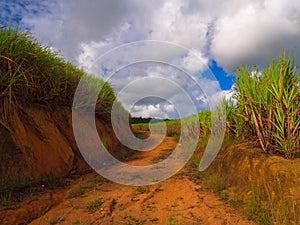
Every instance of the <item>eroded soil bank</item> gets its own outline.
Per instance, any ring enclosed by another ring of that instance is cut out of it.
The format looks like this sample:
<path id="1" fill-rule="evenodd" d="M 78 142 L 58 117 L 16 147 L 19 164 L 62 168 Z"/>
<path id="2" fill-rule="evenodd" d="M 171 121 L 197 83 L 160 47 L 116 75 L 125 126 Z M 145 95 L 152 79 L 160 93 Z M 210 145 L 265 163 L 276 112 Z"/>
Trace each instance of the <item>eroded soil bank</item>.
<path id="1" fill-rule="evenodd" d="M 85 164 L 82 158 L 75 141 L 72 128 L 72 122 L 71 118 L 72 113 L 70 108 L 61 108 L 51 111 L 38 107 L 26 107 L 21 111 L 11 110 L 10 120 L 7 122 L 8 126 L 0 125 L 0 171 L 1 183 L 5 183 L 17 180 L 28 180 L 31 182 L 37 182 L 43 179 L 47 179 L 52 176 L 57 176 L 62 177 L 68 175 L 71 171 L 78 172 L 83 172 L 89 168 Z M 98 130 L 99 136 L 107 141 L 107 147 L 111 152 L 122 148 L 110 127 L 101 120 L 96 119 L 96 123 Z"/>
<path id="2" fill-rule="evenodd" d="M 249 217 L 252 217 L 258 220 L 263 224 L 268 222 L 272 224 L 300 224 L 300 159 L 290 160 L 285 159 L 279 156 L 273 156 L 261 153 L 261 149 L 252 142 L 247 142 L 233 145 L 220 153 L 209 169 L 210 173 L 215 174 L 219 177 L 218 179 L 222 178 L 230 194 L 230 198 L 238 204 L 238 202 L 244 203 Z"/>

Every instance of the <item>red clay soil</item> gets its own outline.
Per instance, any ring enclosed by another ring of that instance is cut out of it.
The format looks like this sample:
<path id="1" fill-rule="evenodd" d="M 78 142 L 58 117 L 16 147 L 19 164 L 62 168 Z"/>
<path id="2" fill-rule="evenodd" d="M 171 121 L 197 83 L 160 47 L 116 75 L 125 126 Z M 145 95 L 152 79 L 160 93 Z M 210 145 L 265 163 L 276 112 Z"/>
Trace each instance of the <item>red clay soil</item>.
<path id="1" fill-rule="evenodd" d="M 42 175 L 48 175 L 51 173 L 60 176 L 65 176 L 72 170 L 74 158 L 74 152 L 65 138 L 60 132 L 51 117 L 51 113 L 43 110 L 36 110 L 32 108 L 27 108 L 22 115 L 12 110 L 10 123 L 12 128 L 10 131 L 0 126 L 0 134 L 2 134 L 0 140 L 0 157 L 1 161 L 0 170 L 1 181 L 18 178 L 23 179 L 27 178 L 33 181 L 36 181 L 40 179 Z"/>
<path id="2" fill-rule="evenodd" d="M 95 173 L 91 173 L 76 180 L 70 181 L 69 187 L 62 187 L 55 190 L 40 192 L 33 196 L 27 196 L 24 201 L 16 206 L 17 209 L 2 209 L 0 213 L 0 220 L 2 225 L 21 224 L 26 221 L 30 221 L 29 215 L 40 218 L 33 220 L 30 224 L 34 225 L 41 224 L 63 224 L 67 225 L 74 224 L 183 224 L 209 224 L 213 225 L 234 224 L 245 225 L 254 223 L 246 219 L 241 215 L 227 203 L 222 202 L 218 197 L 210 192 L 204 185 L 199 182 L 192 182 L 186 169 L 183 169 L 176 175 L 162 182 L 150 186 L 138 187 L 125 186 L 108 181 Z M 174 139 L 167 137 L 161 145 L 151 151 L 137 153 L 126 159 L 127 163 L 135 165 L 145 165 L 163 158 L 162 154 L 176 146 Z"/>
<path id="3" fill-rule="evenodd" d="M 70 108 L 62 108 L 52 111 L 47 110 L 39 107 L 32 107 L 24 107 L 22 112 L 15 110 L 11 110 L 9 123 L 11 128 L 7 128 L 0 123 L 0 180 L 2 183 L 15 179 L 28 179 L 32 182 L 36 182 L 40 181 L 42 177 L 47 177 L 54 175 L 62 177 L 67 175 L 72 171 L 86 170 L 89 167 L 77 168 L 85 164 L 77 147 L 72 128 L 72 112 Z M 113 133 L 112 128 L 108 126 L 102 121 L 96 118 L 96 123 L 100 137 L 107 140 L 107 146 L 110 152 L 123 148 Z"/>

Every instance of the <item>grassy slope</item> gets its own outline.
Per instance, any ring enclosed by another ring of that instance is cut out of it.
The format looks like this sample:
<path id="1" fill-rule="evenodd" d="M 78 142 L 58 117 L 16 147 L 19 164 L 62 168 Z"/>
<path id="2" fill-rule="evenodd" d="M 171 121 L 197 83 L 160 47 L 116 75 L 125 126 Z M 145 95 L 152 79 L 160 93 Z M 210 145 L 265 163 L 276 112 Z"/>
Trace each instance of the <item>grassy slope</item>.
<path id="1" fill-rule="evenodd" d="M 15 127 L 11 124 L 17 119 L 13 115 L 14 112 L 18 112 L 20 118 L 28 114 L 25 107 L 34 105 L 51 110 L 59 109 L 61 107 L 66 107 L 71 108 L 73 103 L 73 99 L 78 83 L 83 76 L 87 78 L 88 82 L 87 89 L 96 88 L 98 84 L 104 85 L 99 95 L 95 110 L 97 116 L 105 125 L 110 126 L 110 110 L 116 98 L 113 90 L 109 84 L 88 74 L 65 61 L 47 47 L 43 46 L 28 33 L 22 33 L 15 29 L 8 27 L 0 28 L 0 123 L 0 127 L 5 127 L 10 134 L 14 134 Z M 28 185 L 28 182 L 12 177 L 12 181 L 7 183 L 1 184 L 2 176 L 0 179 L 0 201 L 1 199 L 1 193 L 7 189 L 14 190 Z M 37 131 L 43 129 L 37 124 L 33 124 Z M 28 121 L 26 116 L 26 120 L 30 123 L 35 121 Z M 0 154 L 4 153 L 1 150 Z M 18 159 L 15 155 L 14 158 Z M 6 140 L 0 140 L 5 142 Z"/>
<path id="2" fill-rule="evenodd" d="M 7 127 L 6 121 L 8 120 L 10 107 L 14 107 L 18 110 L 22 110 L 22 105 L 38 104 L 53 108 L 60 106 L 64 106 L 71 107 L 76 88 L 81 77 L 88 76 L 90 81 L 89 88 L 96 83 L 100 83 L 104 86 L 99 96 L 97 104 L 97 113 L 101 114 L 101 118 L 110 119 L 109 113 L 103 113 L 106 109 L 111 107 L 115 97 L 113 90 L 107 83 L 104 84 L 102 80 L 90 76 L 83 71 L 66 62 L 48 48 L 42 45 L 38 42 L 28 33 L 21 33 L 16 29 L 5 27 L 0 29 L 0 106 L 0 123 Z"/>

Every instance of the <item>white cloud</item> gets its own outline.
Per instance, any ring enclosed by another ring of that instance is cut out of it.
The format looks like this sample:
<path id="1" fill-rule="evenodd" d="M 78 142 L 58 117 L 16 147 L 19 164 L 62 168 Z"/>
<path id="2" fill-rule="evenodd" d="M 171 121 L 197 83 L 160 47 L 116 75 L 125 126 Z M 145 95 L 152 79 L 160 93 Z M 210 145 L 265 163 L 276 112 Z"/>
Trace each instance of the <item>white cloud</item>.
<path id="1" fill-rule="evenodd" d="M 182 60 L 182 65 L 190 74 L 194 74 L 198 72 L 202 72 L 208 69 L 208 59 L 205 57 L 203 55 L 199 50 L 193 49 L 188 52 L 188 54 Z"/>
<path id="2" fill-rule="evenodd" d="M 223 66 L 229 72 L 241 64 L 260 65 L 265 64 L 267 60 L 281 53 L 282 49 L 293 50 L 300 53 L 299 36 L 300 38 L 300 25 L 299 21 L 300 15 L 300 6 L 299 2 L 265 0 L 263 4 L 255 3 L 250 3 L 241 8 L 238 8 L 234 14 L 224 16 L 217 21 L 216 26 L 216 31 L 212 41 L 212 54 L 222 67 Z"/>
<path id="3" fill-rule="evenodd" d="M 61 1 L 52 0 L 31 1 L 25 4 L 18 0 L 13 3 L 7 0 L 1 3 L 2 9 L 11 8 L 11 10 L 2 10 L 0 16 L 10 23 L 13 18 L 20 16 L 22 27 L 30 27 L 32 32 L 40 39 L 57 49 L 72 62 L 77 62 L 79 54 L 88 54 L 87 48 L 82 49 L 83 44 L 93 46 L 97 43 L 105 44 L 110 48 L 125 42 L 148 39 L 155 39 L 177 43 L 200 52 L 205 55 L 209 55 L 228 71 L 243 63 L 256 64 L 264 64 L 266 60 L 279 54 L 283 48 L 294 51 L 300 54 L 299 38 L 300 34 L 300 2 L 284 0 L 231 0 L 227 1 L 217 0 L 208 1 L 204 0 L 143 1 L 133 0 L 100 1 L 92 0 L 87 4 L 85 0 Z M 160 49 L 156 53 L 165 54 L 165 49 Z M 97 48 L 100 52 L 102 48 Z"/>
<path id="4" fill-rule="evenodd" d="M 165 104 L 164 109 L 168 112 L 174 112 L 175 110 L 174 105 L 170 104 L 166 105 Z"/>
<path id="5" fill-rule="evenodd" d="M 105 49 L 110 45 L 106 42 L 90 42 L 89 44 L 85 43 L 81 43 L 80 48 L 79 46 L 80 52 L 80 53 L 77 58 L 77 62 L 79 66 L 89 71 L 94 74 L 98 72 L 96 71 L 91 71 L 92 68 L 96 60 L 98 55 L 105 52 Z"/>
<path id="6" fill-rule="evenodd" d="M 154 12 L 153 16 L 150 20 L 150 28 L 151 32 L 149 36 L 149 39 L 161 40 L 173 42 L 184 46 L 188 48 L 196 48 L 204 50 L 207 42 L 206 35 L 208 28 L 207 23 L 207 19 L 201 13 L 197 14 L 185 14 L 181 11 L 186 1 L 174 0 L 176 1 L 165 1 L 163 5 L 158 10 Z"/>
<path id="7" fill-rule="evenodd" d="M 165 107 L 159 104 L 153 105 L 149 104 L 151 105 L 134 105 L 131 111 L 132 116 L 139 117 L 150 118 L 162 118 L 160 119 L 170 118 L 170 116 L 166 110 L 165 111 Z"/>
<path id="8" fill-rule="evenodd" d="M 223 90 L 222 93 L 222 97 L 224 97 L 227 101 L 231 100 L 234 101 L 236 100 L 232 97 L 235 95 L 236 95 L 236 91 L 235 87 L 236 89 L 235 85 L 231 85 L 233 86 L 229 89 L 231 90 Z"/>
<path id="9" fill-rule="evenodd" d="M 205 70 L 209 60 L 213 59 L 229 73 L 241 64 L 262 65 L 281 52 L 283 48 L 294 51 L 296 55 L 300 55 L 300 1 L 276 0 L 225 0 L 156 0 L 152 1 L 126 0 L 105 1 L 93 0 L 88 1 L 84 0 L 60 1 L 54 0 L 28 1 L 26 5 L 20 0 L 11 1 L 3 0 L 0 4 L 1 8 L 0 17 L 1 21 L 11 22 L 16 19 L 21 22 L 21 28 L 30 29 L 37 38 L 60 52 L 67 60 L 72 62 L 94 74 L 103 76 L 103 69 L 110 71 L 117 66 L 113 59 L 118 59 L 123 62 L 129 57 L 126 51 L 114 55 L 112 59 L 107 61 L 105 65 L 92 66 L 96 63 L 98 57 L 107 51 L 122 44 L 142 40 L 157 40 L 169 42 L 184 46 L 188 49 L 175 51 L 162 45 L 154 47 L 150 45 L 130 52 L 132 58 L 155 57 L 181 66 L 193 74 Z M 218 87 L 218 83 L 213 80 L 199 76 L 201 87 L 206 96 L 198 90 L 191 80 L 179 73 L 169 69 L 163 69 L 159 66 L 150 66 L 140 67 L 136 69 L 124 69 L 113 83 L 118 91 L 127 82 L 132 82 L 135 78 L 159 76 L 176 81 L 199 102 L 198 109 L 205 106 L 205 102 L 209 99 L 216 99 L 221 91 Z M 163 117 L 169 108 L 165 105 L 148 104 L 144 103 L 144 108 L 140 106 L 139 110 L 150 110 L 154 115 L 157 109 L 161 110 Z M 169 93 L 169 97 L 180 105 L 184 105 L 172 90 L 163 90 Z M 136 90 L 142 91 L 147 90 L 147 84 L 144 84 Z M 137 93 L 132 92 L 124 97 L 130 99 Z M 225 95 L 229 95 L 229 91 L 223 91 Z M 300 56 L 296 62 L 300 64 Z M 199 59 L 204 63 L 198 63 Z"/>

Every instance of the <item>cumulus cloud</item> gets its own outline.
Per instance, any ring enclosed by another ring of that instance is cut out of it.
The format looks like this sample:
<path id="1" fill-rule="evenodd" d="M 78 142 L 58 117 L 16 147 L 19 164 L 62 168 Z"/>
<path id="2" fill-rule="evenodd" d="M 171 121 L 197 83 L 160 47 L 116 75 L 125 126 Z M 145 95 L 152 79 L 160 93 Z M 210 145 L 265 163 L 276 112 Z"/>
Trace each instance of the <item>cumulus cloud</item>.
<path id="1" fill-rule="evenodd" d="M 152 101 L 148 99 L 143 99 L 146 101 L 141 101 L 136 104 L 132 107 L 131 106 L 130 111 L 132 116 L 148 118 L 150 117 L 155 118 L 165 119 L 168 118 L 178 118 L 178 115 L 175 106 L 167 101 L 160 99 L 154 100 L 156 99 L 152 98 Z M 157 101 L 160 103 L 155 103 L 155 101 Z"/>
<path id="2" fill-rule="evenodd" d="M 300 16 L 300 5 L 298 1 L 291 2 L 289 1 L 279 1 L 267 0 L 265 1 L 247 3 L 244 7 L 240 8 L 233 14 L 224 16 L 218 19 L 215 25 L 215 34 L 213 38 L 211 51 L 212 55 L 226 71 L 231 71 L 240 64 L 263 65 L 272 57 L 276 56 L 284 49 L 296 51 L 296 53 L 300 54 L 299 48 L 300 26 L 299 20 Z"/>
<path id="3" fill-rule="evenodd" d="M 233 86 L 228 90 L 223 90 L 221 93 L 222 97 L 223 97 L 228 101 L 234 101 L 236 100 L 232 97 L 235 95 L 236 95 L 237 91 L 236 93 L 236 89 L 235 85 L 231 85 Z"/>
<path id="4" fill-rule="evenodd" d="M 226 95 L 230 95 L 230 91 L 220 91 L 217 82 L 204 76 L 210 61 L 215 60 L 226 72 L 230 73 L 241 64 L 264 65 L 269 59 L 281 53 L 282 49 L 293 50 L 298 56 L 300 52 L 300 2 L 284 0 L 224 0 L 157 0 L 151 1 L 129 0 L 103 1 L 95 0 L 86 1 L 82 0 L 63 1 L 53 0 L 28 1 L 14 0 L 2 0 L 1 4 L 0 19 L 1 25 L 20 23 L 20 28 L 30 30 L 39 40 L 57 50 L 68 60 L 98 76 L 104 77 L 129 58 L 146 58 L 152 56 L 162 61 L 167 61 L 174 65 L 179 65 L 188 73 L 198 76 L 202 91 L 196 88 L 196 84 L 183 73 L 156 65 L 140 67 L 135 65 L 120 71 L 117 79 L 112 79 L 112 84 L 118 93 L 125 84 L 144 77 L 164 77 L 179 83 L 192 97 L 198 110 L 208 106 L 207 102 L 218 97 L 221 92 Z M 131 56 L 125 51 L 114 55 L 104 63 L 95 66 L 99 57 L 106 52 L 120 45 L 141 40 L 156 40 L 174 43 L 185 48 L 175 50 L 164 45 L 156 46 L 137 46 L 136 51 L 130 51 Z M 166 116 L 172 107 L 165 103 L 144 102 L 133 110 L 137 115 L 147 109 L 153 115 Z M 124 106 L 127 100 L 147 89 L 147 84 L 142 84 L 141 87 L 124 94 Z M 169 98 L 178 104 L 184 106 L 184 102 L 171 90 L 164 90 L 169 93 Z M 300 64 L 300 57 L 296 62 Z"/>
<path id="5" fill-rule="evenodd" d="M 159 104 L 154 105 L 150 104 L 146 104 L 148 105 L 138 105 L 133 107 L 131 111 L 131 115 L 134 116 L 148 118 L 158 118 L 163 119 L 170 118 L 170 114 L 169 113 L 165 108 L 167 106 L 163 106 Z"/>
<path id="6" fill-rule="evenodd" d="M 107 46 L 112 47 L 132 41 L 151 39 L 168 41 L 185 46 L 190 49 L 194 48 L 202 54 L 214 59 L 229 72 L 242 63 L 257 64 L 263 64 L 268 59 L 281 52 L 283 48 L 299 52 L 300 20 L 300 1 L 274 0 L 247 0 L 243 1 L 233 0 L 226 1 L 218 0 L 207 1 L 203 0 L 145 1 L 132 0 L 105 1 L 90 0 L 88 4 L 83 0 L 66 1 L 62 2 L 57 0 L 27 1 L 25 5 L 21 0 L 10 1 L 6 0 L 1 3 L 3 9 L 0 15 L 2 20 L 10 22 L 17 19 L 25 28 L 29 28 L 37 37 L 59 49 L 68 59 L 81 62 L 83 57 L 78 61 L 79 53 L 87 54 L 91 52 L 87 50 L 89 45 L 91 50 L 96 44 L 99 51 Z"/>
<path id="7" fill-rule="evenodd" d="M 173 70 L 173 76 L 168 77 L 165 72 L 158 73 L 149 72 L 148 74 L 145 74 L 138 79 L 134 75 L 132 81 L 128 80 L 124 73 L 115 75 L 111 81 L 111 83 L 116 89 L 118 98 L 133 115 L 145 115 L 151 112 L 151 116 L 165 118 L 167 114 L 170 118 L 177 118 L 178 112 L 182 117 L 196 112 L 207 106 L 207 105 L 196 97 L 204 95 L 203 89 L 190 77 L 180 71 Z M 160 110 L 162 114 L 159 114 L 153 109 Z M 172 71 L 166 68 L 165 71 Z M 148 68 L 151 72 L 153 69 Z M 115 80 L 118 82 L 116 86 Z M 160 71 L 163 71 L 162 67 Z M 133 70 L 132 73 L 137 70 Z M 144 111 L 148 109 L 148 112 Z"/>
<path id="8" fill-rule="evenodd" d="M 193 50 L 193 49 L 188 52 L 187 56 L 183 57 L 182 61 L 182 65 L 189 73 L 194 74 L 198 72 L 202 72 L 208 69 L 207 67 L 208 65 L 208 59 L 205 57 L 203 55 L 199 50 Z"/>

